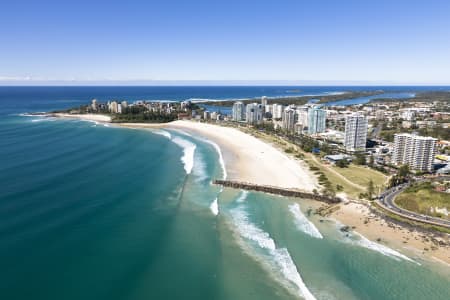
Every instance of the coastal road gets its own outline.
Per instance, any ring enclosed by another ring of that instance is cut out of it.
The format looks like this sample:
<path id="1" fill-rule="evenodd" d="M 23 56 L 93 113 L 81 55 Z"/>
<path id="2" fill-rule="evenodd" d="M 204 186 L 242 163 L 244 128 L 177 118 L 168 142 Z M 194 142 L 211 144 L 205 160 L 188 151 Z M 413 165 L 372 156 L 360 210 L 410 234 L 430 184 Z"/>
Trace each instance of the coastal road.
<path id="1" fill-rule="evenodd" d="M 450 228 L 450 221 L 439 218 L 428 216 L 414 212 L 401 208 L 396 205 L 394 201 L 395 197 L 406 189 L 410 184 L 403 184 L 398 186 L 391 188 L 382 193 L 377 201 L 379 205 L 391 212 L 411 220 L 429 224 L 442 226 L 445 227 Z"/>

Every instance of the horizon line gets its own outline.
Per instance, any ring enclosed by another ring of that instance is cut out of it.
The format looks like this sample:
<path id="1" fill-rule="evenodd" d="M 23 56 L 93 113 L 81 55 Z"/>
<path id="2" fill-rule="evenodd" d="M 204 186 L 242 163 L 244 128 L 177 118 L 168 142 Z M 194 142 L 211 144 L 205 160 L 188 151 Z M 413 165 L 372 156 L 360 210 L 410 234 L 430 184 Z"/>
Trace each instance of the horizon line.
<path id="1" fill-rule="evenodd" d="M 450 86 L 450 82 L 406 82 L 382 80 L 369 81 L 363 80 L 7 80 L 0 80 L 0 86 L 4 87 L 25 86 L 46 86 L 50 87 L 55 86 L 430 86 L 443 87 Z"/>

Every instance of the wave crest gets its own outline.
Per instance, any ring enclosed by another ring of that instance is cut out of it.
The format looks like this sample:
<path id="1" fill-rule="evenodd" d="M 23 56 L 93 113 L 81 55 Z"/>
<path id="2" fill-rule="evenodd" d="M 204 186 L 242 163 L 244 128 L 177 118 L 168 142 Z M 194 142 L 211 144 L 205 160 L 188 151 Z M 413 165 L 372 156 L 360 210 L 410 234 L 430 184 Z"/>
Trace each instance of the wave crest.
<path id="1" fill-rule="evenodd" d="M 233 209 L 230 212 L 238 233 L 242 238 L 252 242 L 260 250 L 264 250 L 266 254 L 263 261 L 268 268 L 271 270 L 271 274 L 278 273 L 280 276 L 275 277 L 283 284 L 289 284 L 288 288 L 293 284 L 297 293 L 301 296 L 308 300 L 315 300 L 315 298 L 304 283 L 290 254 L 286 248 L 277 248 L 274 240 L 270 236 L 269 234 L 250 222 L 248 215 L 241 206 Z"/>
<path id="2" fill-rule="evenodd" d="M 182 163 L 184 164 L 184 168 L 186 172 L 186 174 L 190 174 L 193 168 L 194 164 L 194 157 L 196 146 L 196 145 L 189 141 L 179 137 L 175 137 L 171 140 L 183 149 L 183 154 L 181 158 Z"/>
<path id="3" fill-rule="evenodd" d="M 294 217 L 294 222 L 297 228 L 301 231 L 311 236 L 316 238 L 323 239 L 323 237 L 320 232 L 310 220 L 308 220 L 306 216 L 301 212 L 299 204 L 295 204 L 289 205 L 289 210 Z"/>

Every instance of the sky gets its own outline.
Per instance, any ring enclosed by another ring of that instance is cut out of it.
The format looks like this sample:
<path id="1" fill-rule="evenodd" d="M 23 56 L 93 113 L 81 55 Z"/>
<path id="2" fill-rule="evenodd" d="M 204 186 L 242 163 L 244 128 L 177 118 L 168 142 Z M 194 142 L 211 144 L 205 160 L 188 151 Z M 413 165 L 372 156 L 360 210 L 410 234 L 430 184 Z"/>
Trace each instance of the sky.
<path id="1" fill-rule="evenodd" d="M 1 0 L 0 13 L 0 85 L 79 84 L 114 84 L 226 83 L 323 84 L 450 84 L 450 0 L 376 0 L 370 1 L 338 0 L 239 0 L 199 0 L 95 1 Z"/>

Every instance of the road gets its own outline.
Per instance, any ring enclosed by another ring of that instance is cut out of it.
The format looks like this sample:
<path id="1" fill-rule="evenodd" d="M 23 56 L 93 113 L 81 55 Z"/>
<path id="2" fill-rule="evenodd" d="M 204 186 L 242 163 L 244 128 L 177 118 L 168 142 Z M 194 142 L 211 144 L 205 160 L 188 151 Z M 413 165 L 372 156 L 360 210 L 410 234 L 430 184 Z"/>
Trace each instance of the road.
<path id="1" fill-rule="evenodd" d="M 450 228 L 450 221 L 439 218 L 424 215 L 401 208 L 396 205 L 394 201 L 395 197 L 406 189 L 410 184 L 403 184 L 398 186 L 397 186 L 387 190 L 382 193 L 377 201 L 380 205 L 393 213 L 397 214 L 408 219 L 421 222 L 445 227 Z"/>

